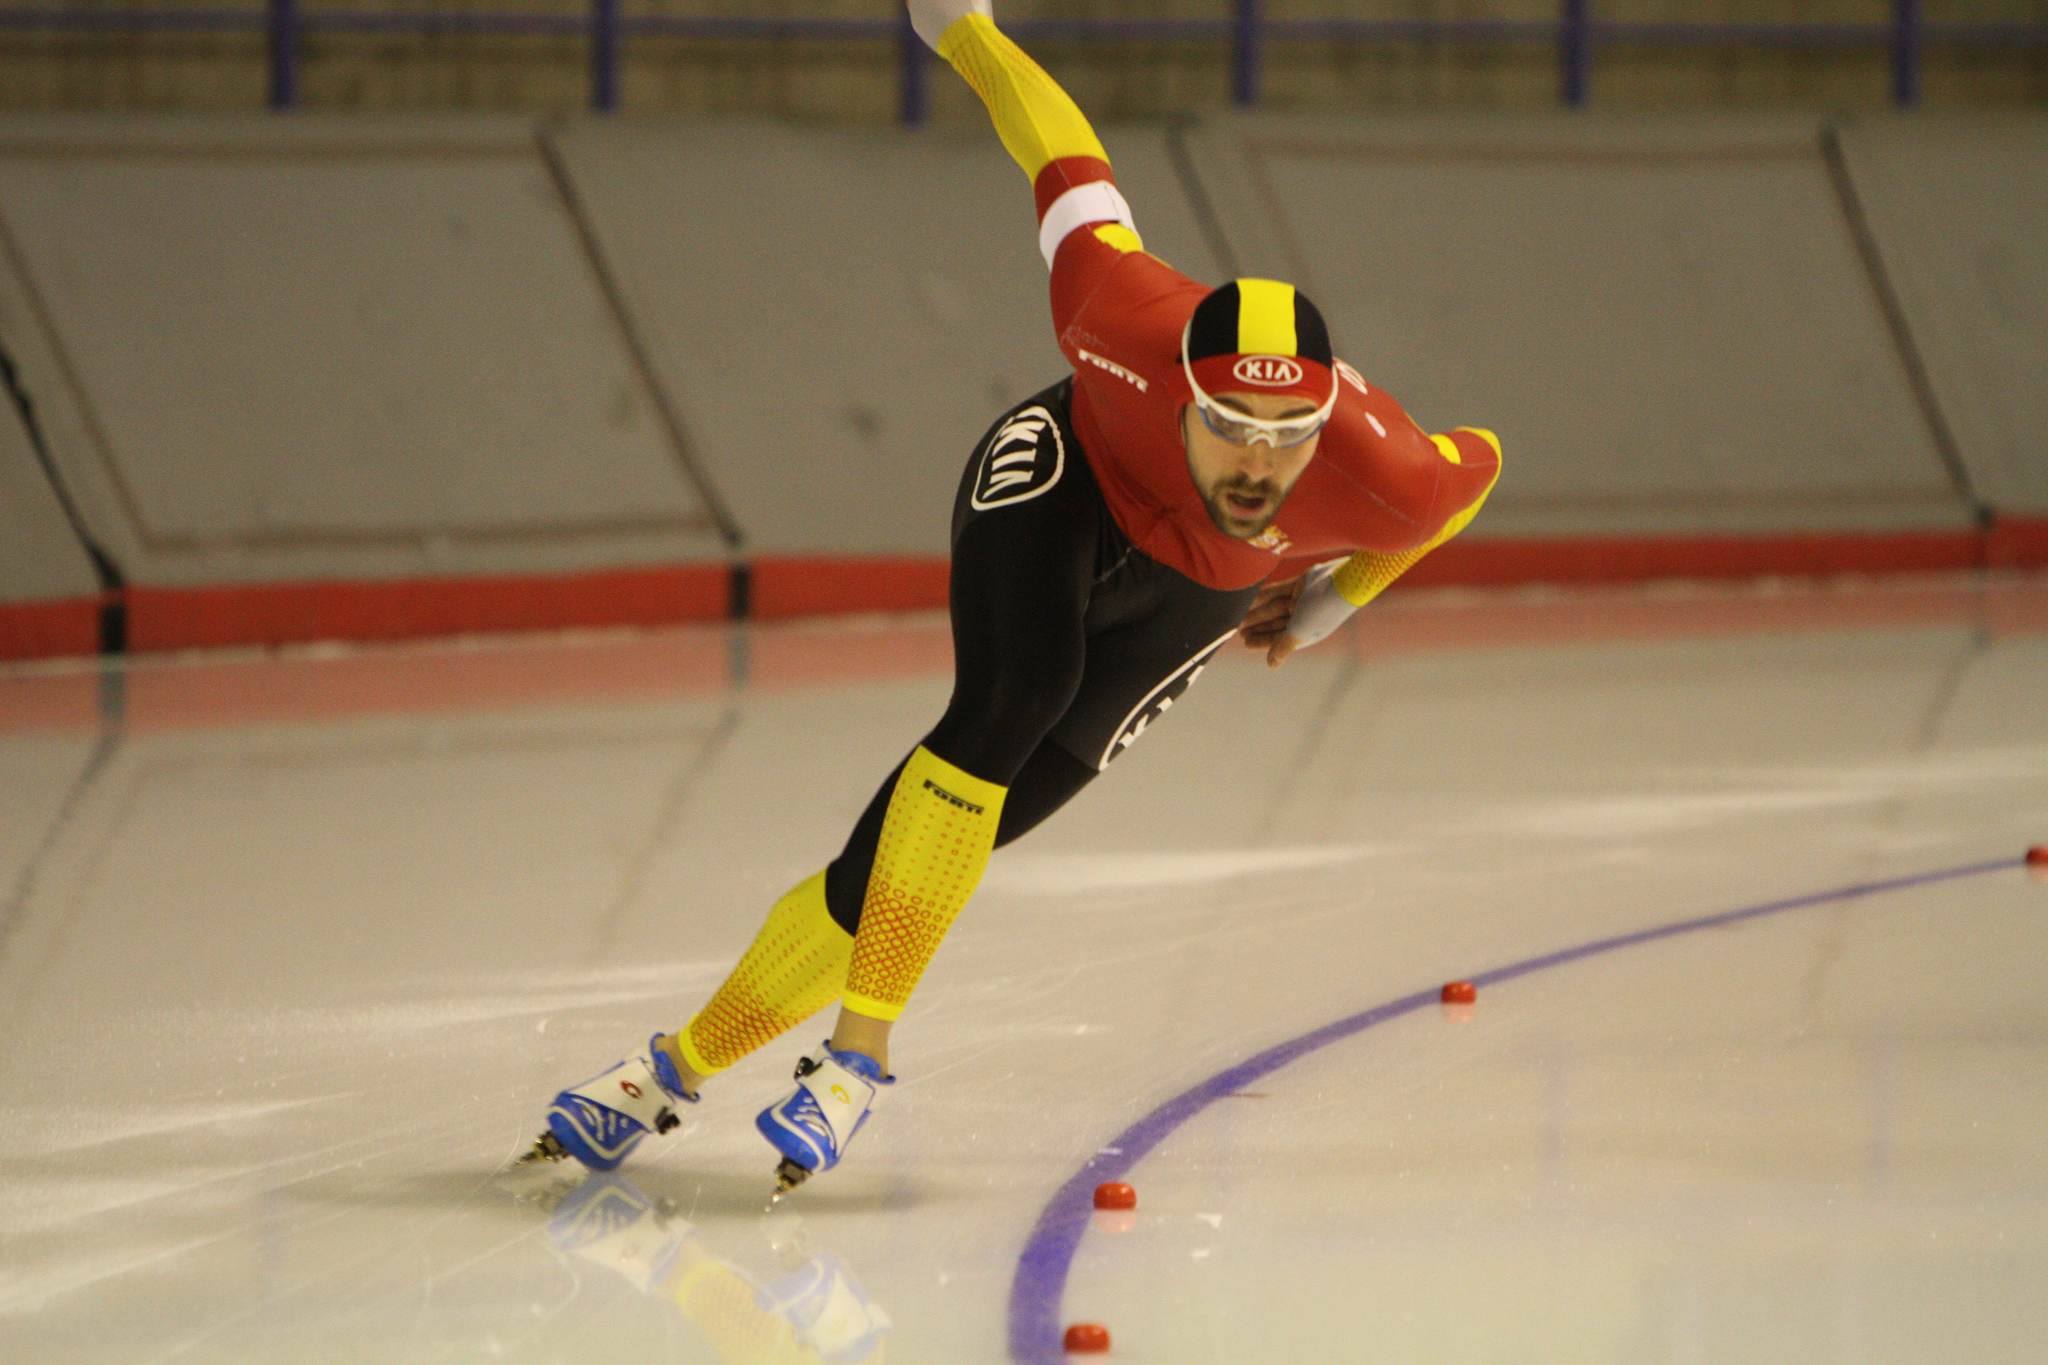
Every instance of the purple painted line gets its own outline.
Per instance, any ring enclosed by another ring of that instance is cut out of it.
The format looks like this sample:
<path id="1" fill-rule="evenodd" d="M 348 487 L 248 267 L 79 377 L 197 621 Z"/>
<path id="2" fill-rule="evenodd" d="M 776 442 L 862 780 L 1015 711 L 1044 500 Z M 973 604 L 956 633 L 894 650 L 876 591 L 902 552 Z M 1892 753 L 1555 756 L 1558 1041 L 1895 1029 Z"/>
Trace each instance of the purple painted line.
<path id="1" fill-rule="evenodd" d="M 1008 1341 L 1011 1358 L 1029 1365 L 1063 1365 L 1061 1305 L 1072 1261 L 1091 1219 L 1094 1186 L 1123 1178 L 1149 1153 L 1209 1105 L 1320 1049 L 1437 1002 L 1437 987 L 1390 1000 L 1281 1043 L 1202 1081 L 1163 1103 L 1104 1144 L 1048 1201 L 1018 1259 L 1008 1305 Z M 2023 867 L 2025 860 L 2009 857 L 1867 883 L 1861 883 L 1684 920 L 1587 942 L 1485 971 L 1470 978 L 1476 985 L 1499 983 L 1621 949 L 1783 913 Z"/>

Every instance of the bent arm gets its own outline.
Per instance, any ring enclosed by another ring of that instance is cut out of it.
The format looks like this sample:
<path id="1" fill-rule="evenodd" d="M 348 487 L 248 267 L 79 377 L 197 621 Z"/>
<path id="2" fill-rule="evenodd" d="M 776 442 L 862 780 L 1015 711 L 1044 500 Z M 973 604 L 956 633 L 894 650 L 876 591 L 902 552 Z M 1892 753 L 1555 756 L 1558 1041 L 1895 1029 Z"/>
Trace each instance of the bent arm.
<path id="1" fill-rule="evenodd" d="M 1352 609 L 1369 603 L 1416 563 L 1464 529 L 1476 517 L 1499 477 L 1502 445 L 1492 431 L 1461 427 L 1446 435 L 1429 437 L 1450 468 L 1443 472 L 1444 504 L 1457 509 L 1428 540 L 1415 548 L 1395 553 L 1360 551 L 1338 566 L 1329 583 L 1335 595 Z"/>
<path id="2" fill-rule="evenodd" d="M 1255 648 L 1266 648 L 1269 666 L 1278 666 L 1295 650 L 1319 643 L 1428 553 L 1456 535 L 1475 518 L 1498 479 L 1501 454 L 1500 442 L 1492 432 L 1475 428 L 1459 428 L 1449 434 L 1429 437 L 1449 467 L 1439 485 L 1438 504 L 1457 508 L 1423 544 L 1402 552 L 1360 551 L 1343 560 L 1318 564 L 1297 580 L 1274 589 L 1272 595 L 1279 605 L 1269 606 L 1263 594 L 1246 621 L 1245 642 Z"/>

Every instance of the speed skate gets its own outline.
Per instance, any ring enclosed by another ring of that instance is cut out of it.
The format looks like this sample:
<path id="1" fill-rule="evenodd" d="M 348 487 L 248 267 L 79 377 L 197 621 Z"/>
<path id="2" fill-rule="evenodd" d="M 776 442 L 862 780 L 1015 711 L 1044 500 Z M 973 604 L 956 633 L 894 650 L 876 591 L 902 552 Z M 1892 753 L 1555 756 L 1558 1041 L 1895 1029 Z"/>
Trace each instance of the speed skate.
<path id="1" fill-rule="evenodd" d="M 594 1171 L 613 1171 L 649 1133 L 665 1134 L 681 1126 L 675 1105 L 695 1102 L 696 1097 L 686 1093 L 674 1066 L 660 1045 L 660 1034 L 651 1037 L 646 1055 L 634 1055 L 581 1083 L 558 1093 L 548 1110 L 547 1127 L 518 1161 L 523 1164 L 572 1158 Z"/>

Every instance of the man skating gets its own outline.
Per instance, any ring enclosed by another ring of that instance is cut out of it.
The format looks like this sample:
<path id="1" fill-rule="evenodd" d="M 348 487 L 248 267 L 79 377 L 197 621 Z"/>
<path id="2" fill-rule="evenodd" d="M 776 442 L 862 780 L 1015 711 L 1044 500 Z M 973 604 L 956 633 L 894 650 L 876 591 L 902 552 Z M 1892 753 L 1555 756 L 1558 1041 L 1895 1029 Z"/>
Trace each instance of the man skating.
<path id="1" fill-rule="evenodd" d="M 757 1127 L 779 1154 L 779 1190 L 833 1167 L 890 1083 L 889 1032 L 995 849 L 1021 836 L 1066 803 L 1171 707 L 1233 634 L 1277 663 L 1322 638 L 1476 514 L 1499 474 L 1500 447 L 1490 432 L 1468 427 L 1433 436 L 1334 354 L 1320 312 L 1287 283 L 1243 278 L 1211 290 L 1146 253 L 1096 134 L 1065 92 L 994 26 L 986 0 L 911 0 L 916 30 L 975 90 L 1034 190 L 1056 336 L 1073 374 L 1000 416 L 974 450 L 955 497 L 950 588 L 956 683 L 945 714 L 880 787 L 834 862 L 782 896 L 724 984 L 680 1032 L 652 1036 L 647 1051 L 557 1096 L 534 1154 L 611 1170 L 647 1133 L 667 1131 L 710 1078 L 831 1003 L 841 1006 L 831 1039 L 798 1064 L 795 1089 L 757 1116 Z"/>

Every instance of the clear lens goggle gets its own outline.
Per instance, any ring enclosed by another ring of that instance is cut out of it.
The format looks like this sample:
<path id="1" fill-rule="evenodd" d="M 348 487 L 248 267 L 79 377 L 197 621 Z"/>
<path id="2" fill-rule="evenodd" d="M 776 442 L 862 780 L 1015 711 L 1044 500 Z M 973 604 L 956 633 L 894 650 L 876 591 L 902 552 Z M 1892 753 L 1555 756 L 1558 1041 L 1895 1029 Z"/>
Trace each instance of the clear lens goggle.
<path id="1" fill-rule="evenodd" d="M 1262 419 L 1223 407 L 1204 391 L 1196 379 L 1188 358 L 1187 333 L 1184 329 L 1181 359 L 1185 375 L 1204 425 L 1215 435 L 1234 444 L 1245 445 L 1261 442 L 1277 448 L 1297 446 L 1314 437 L 1328 422 L 1334 409 L 1340 386 L 1334 374 L 1331 393 L 1319 409 L 1311 414 L 1279 420 Z"/>

